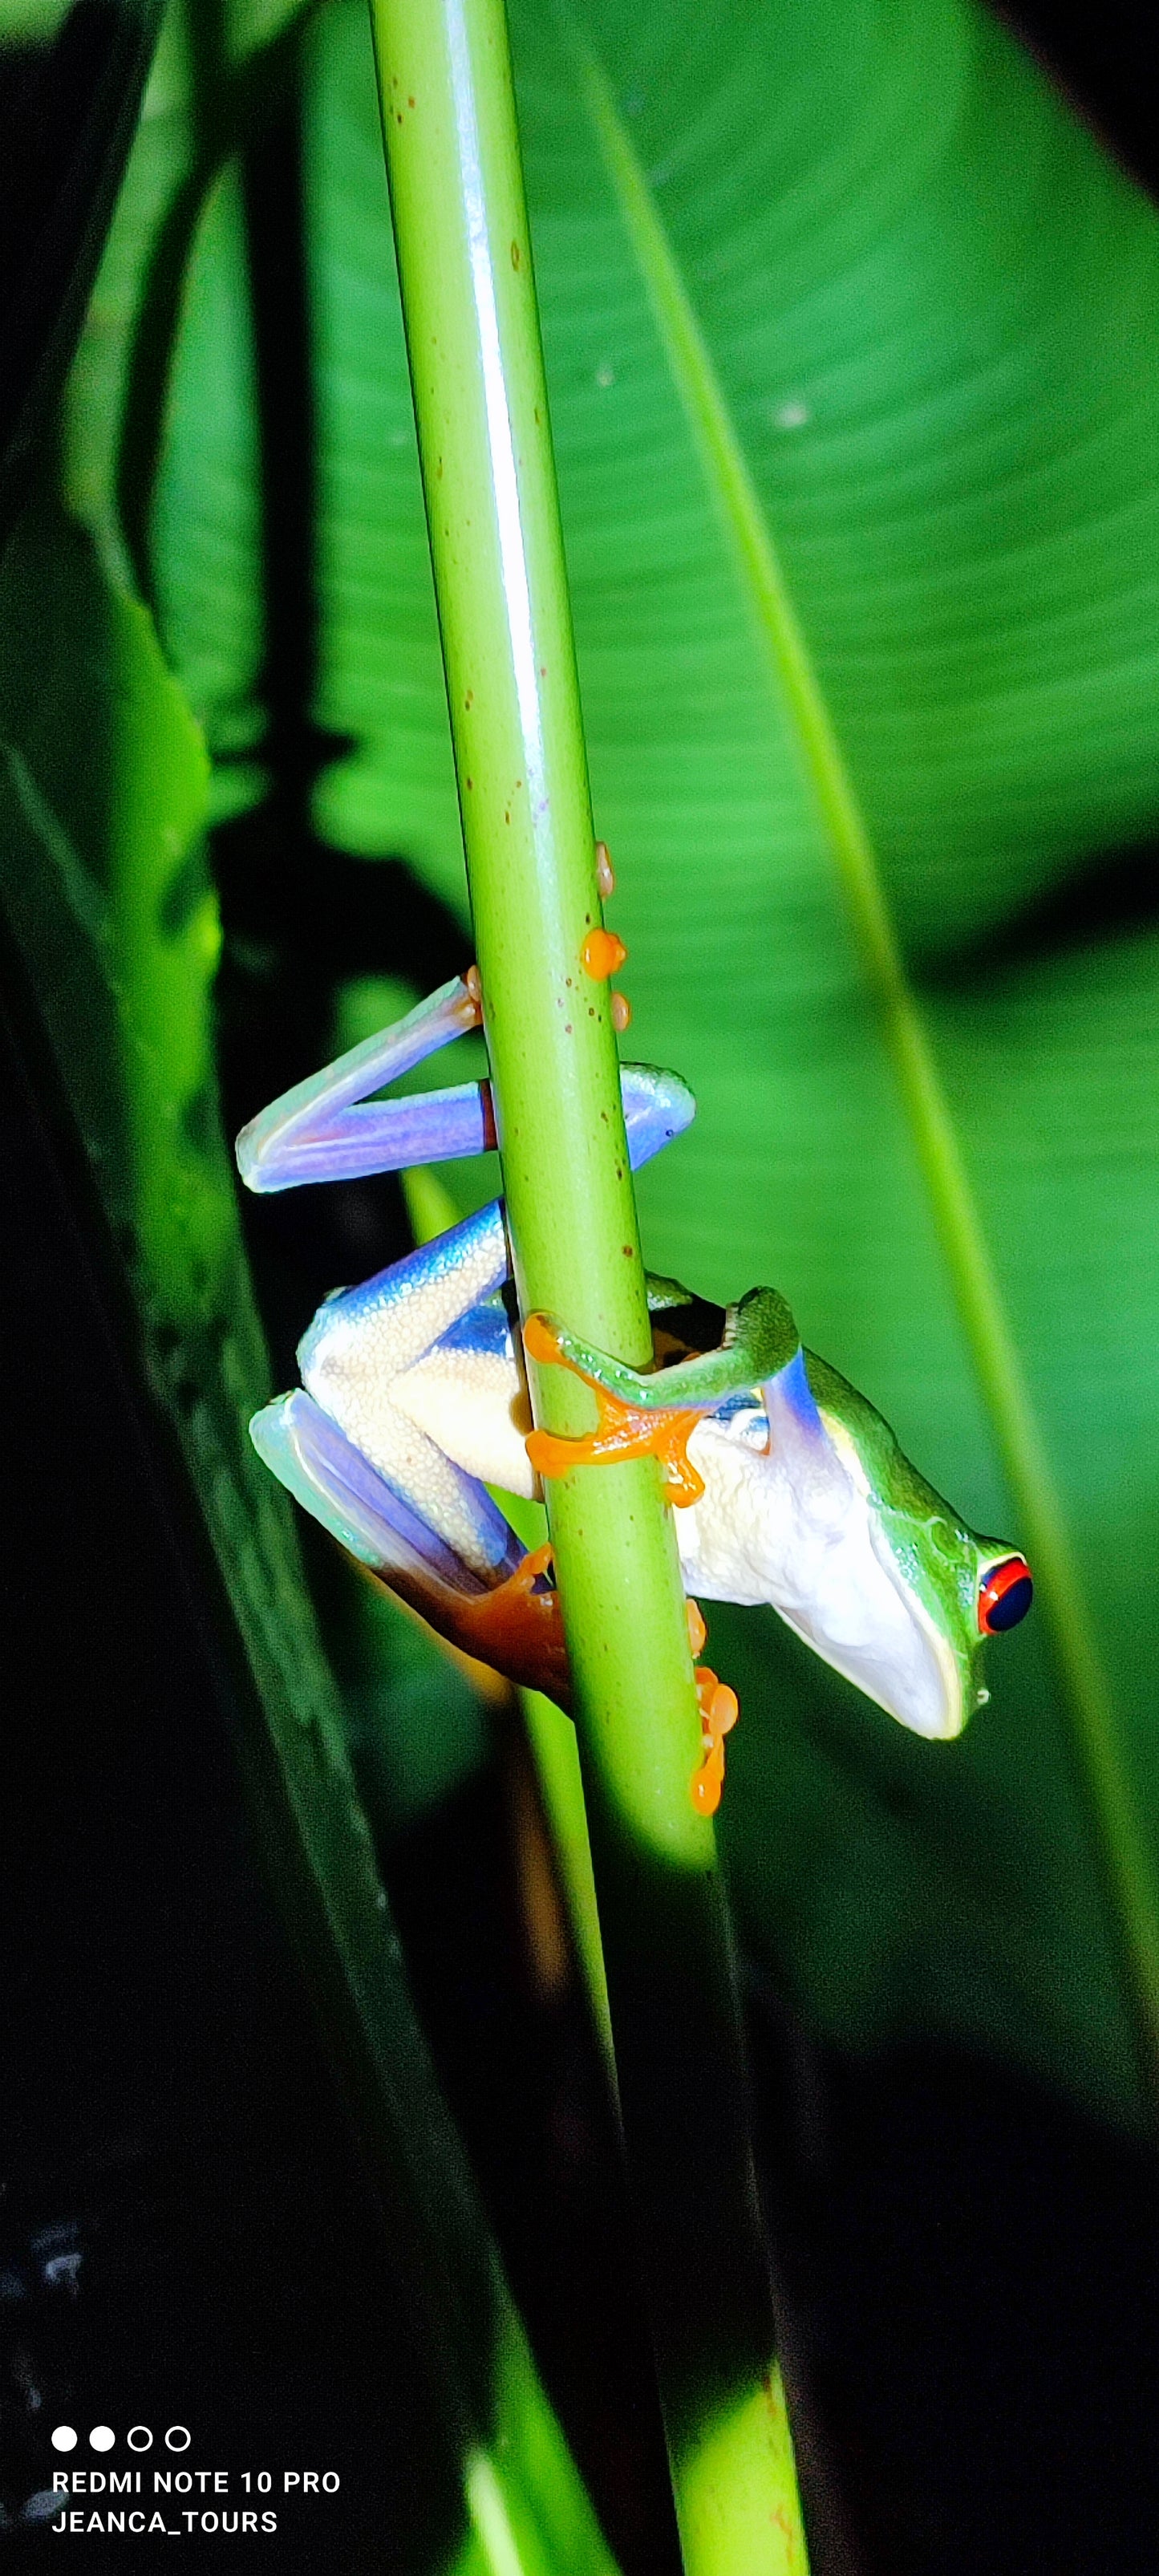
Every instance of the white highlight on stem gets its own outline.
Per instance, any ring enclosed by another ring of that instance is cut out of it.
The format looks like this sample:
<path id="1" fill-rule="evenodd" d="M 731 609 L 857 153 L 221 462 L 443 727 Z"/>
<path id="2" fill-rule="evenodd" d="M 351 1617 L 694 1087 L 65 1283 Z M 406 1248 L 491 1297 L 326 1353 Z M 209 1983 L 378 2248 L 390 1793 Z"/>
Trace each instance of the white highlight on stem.
<path id="1" fill-rule="evenodd" d="M 455 117 L 468 233 L 473 295 L 478 323 L 504 591 L 528 769 L 528 787 L 535 815 L 546 811 L 544 760 L 534 638 L 512 426 L 507 402 L 493 269 L 488 238 L 481 146 L 473 100 L 471 54 L 462 0 L 448 0 L 447 22 L 454 91 Z"/>

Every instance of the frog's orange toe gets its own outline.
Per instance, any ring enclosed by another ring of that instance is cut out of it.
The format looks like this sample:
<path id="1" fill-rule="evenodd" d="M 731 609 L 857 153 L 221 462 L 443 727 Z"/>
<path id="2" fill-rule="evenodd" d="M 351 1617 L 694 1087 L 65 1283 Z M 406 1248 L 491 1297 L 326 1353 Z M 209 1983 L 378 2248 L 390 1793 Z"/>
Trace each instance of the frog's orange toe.
<path id="1" fill-rule="evenodd" d="M 625 962 L 628 953 L 624 942 L 614 933 L 598 925 L 587 934 L 581 954 L 585 971 L 593 980 L 605 981 Z"/>
<path id="2" fill-rule="evenodd" d="M 525 1445 L 527 1456 L 536 1475 L 542 1479 L 558 1478 L 568 1473 L 576 1464 L 593 1463 L 595 1434 L 586 1439 L 572 1438 L 536 1429 L 526 1436 Z"/>
<path id="3" fill-rule="evenodd" d="M 522 1329 L 524 1347 L 530 1357 L 541 1364 L 569 1365 L 563 1354 L 556 1334 L 547 1315 L 541 1311 L 534 1311 L 527 1316 Z"/>
<path id="4" fill-rule="evenodd" d="M 702 1761 L 692 1778 L 691 1793 L 694 1805 L 704 1816 L 713 1816 L 719 1808 L 724 1781 L 725 1761 L 723 1739 L 737 1723 L 739 1704 L 735 1692 L 706 1667 L 696 1669 L 697 1696 L 701 1714 L 704 1751 Z"/>

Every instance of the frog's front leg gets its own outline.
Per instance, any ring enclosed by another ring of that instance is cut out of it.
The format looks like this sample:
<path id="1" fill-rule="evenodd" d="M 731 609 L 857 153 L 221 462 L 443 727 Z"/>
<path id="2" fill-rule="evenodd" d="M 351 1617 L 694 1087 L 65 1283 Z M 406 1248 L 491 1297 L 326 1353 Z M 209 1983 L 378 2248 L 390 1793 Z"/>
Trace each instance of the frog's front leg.
<path id="1" fill-rule="evenodd" d="M 721 1344 L 647 1375 L 588 1346 L 556 1318 L 534 1312 L 523 1327 L 526 1350 L 535 1361 L 565 1365 L 586 1380 L 596 1395 L 599 1417 L 595 1431 L 574 1439 L 537 1430 L 527 1439 L 528 1456 L 540 1476 L 559 1476 L 580 1465 L 654 1453 L 662 1463 L 671 1500 L 678 1505 L 695 1504 L 703 1494 L 703 1481 L 687 1455 L 687 1443 L 697 1421 L 737 1394 L 761 1388 L 797 1361 L 801 1345 L 790 1309 L 776 1291 L 758 1287 L 727 1312 Z"/>
<path id="2" fill-rule="evenodd" d="M 704 1495 L 704 1481 L 688 1456 L 687 1443 L 697 1423 L 739 1395 L 751 1392 L 759 1405 L 763 1390 L 779 1379 L 791 1392 L 804 1374 L 798 1331 L 784 1299 L 771 1289 L 755 1289 L 726 1313 L 721 1343 L 646 1375 L 593 1349 L 554 1318 L 532 1313 L 524 1328 L 525 1347 L 534 1361 L 571 1367 L 593 1389 L 599 1412 L 595 1431 L 571 1438 L 536 1430 L 527 1439 L 528 1456 L 539 1475 L 551 1478 L 581 1465 L 655 1454 L 663 1467 L 670 1500 L 677 1505 L 694 1505 Z M 738 1720 L 737 1695 L 709 1669 L 696 1664 L 695 1674 L 702 1729 L 703 1756 L 690 1784 L 693 1803 L 705 1817 L 717 1812 L 724 1780 L 724 1738 Z M 690 1641 L 695 1659 L 706 1639 L 702 1619 L 690 1601 Z M 800 1399 L 813 1411 L 806 1381 Z"/>

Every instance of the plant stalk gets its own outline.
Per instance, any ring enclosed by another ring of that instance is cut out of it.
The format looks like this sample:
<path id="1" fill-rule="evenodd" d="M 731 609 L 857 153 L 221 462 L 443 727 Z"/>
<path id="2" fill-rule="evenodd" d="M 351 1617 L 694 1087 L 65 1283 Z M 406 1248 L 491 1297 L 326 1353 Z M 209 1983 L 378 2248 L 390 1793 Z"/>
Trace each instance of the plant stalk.
<path id="1" fill-rule="evenodd" d="M 592 820 L 505 21 L 501 0 L 370 0 L 390 190 L 516 1286 L 521 1310 L 554 1310 L 589 1341 L 639 1367 L 650 1364 L 651 1343 L 607 985 L 586 975 L 580 952 L 599 916 Z M 806 2563 L 748 2134 L 735 1968 L 712 1828 L 691 1802 L 701 1742 L 675 1541 L 654 1460 L 575 1470 L 549 1487 L 549 1521 L 570 1660 L 630 2181 L 635 2199 L 687 2576 L 779 2576 Z M 537 1420 L 564 1432 L 590 1427 L 590 1396 L 561 1370 L 543 1370 L 532 1388 Z"/>

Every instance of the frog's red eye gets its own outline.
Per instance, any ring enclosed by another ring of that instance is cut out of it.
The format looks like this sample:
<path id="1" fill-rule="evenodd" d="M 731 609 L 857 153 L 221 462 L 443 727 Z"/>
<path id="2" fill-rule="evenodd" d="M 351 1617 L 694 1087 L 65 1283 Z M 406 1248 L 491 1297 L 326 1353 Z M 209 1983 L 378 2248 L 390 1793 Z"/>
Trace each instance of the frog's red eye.
<path id="1" fill-rule="evenodd" d="M 978 1604 L 979 1626 L 983 1633 L 999 1633 L 1015 1627 L 1029 1611 L 1033 1597 L 1033 1583 L 1029 1566 L 1021 1555 L 1013 1555 L 991 1568 L 980 1590 Z"/>

